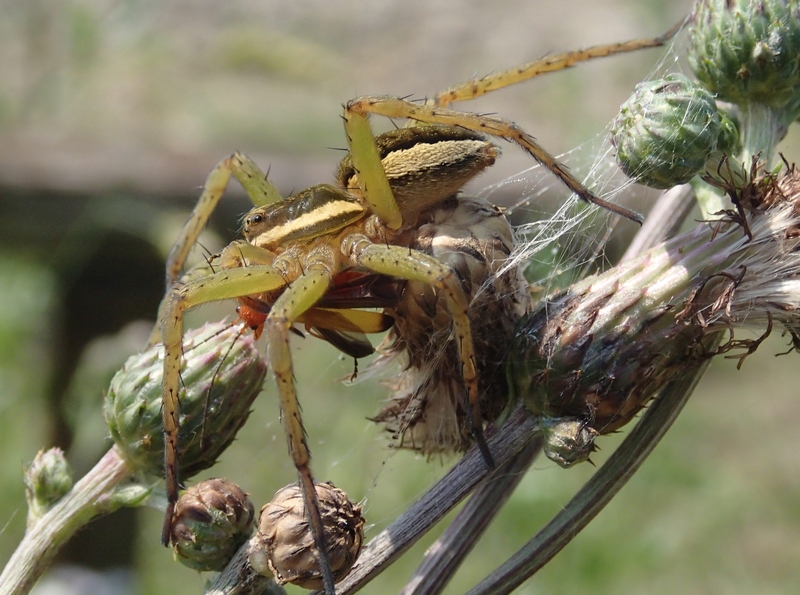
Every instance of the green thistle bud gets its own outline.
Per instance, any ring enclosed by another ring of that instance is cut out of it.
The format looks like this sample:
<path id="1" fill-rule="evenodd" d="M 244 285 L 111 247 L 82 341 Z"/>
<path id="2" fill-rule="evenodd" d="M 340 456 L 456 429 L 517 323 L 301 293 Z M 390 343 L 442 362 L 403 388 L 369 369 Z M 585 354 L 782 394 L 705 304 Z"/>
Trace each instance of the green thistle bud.
<path id="1" fill-rule="evenodd" d="M 589 426 L 585 421 L 578 418 L 550 418 L 544 417 L 541 423 L 541 429 L 544 440 L 543 449 L 547 457 L 567 469 L 575 464 L 589 460 L 589 456 L 596 450 L 595 441 L 598 432 Z"/>
<path id="2" fill-rule="evenodd" d="M 617 152 L 617 161 L 624 173 L 642 184 L 655 188 L 667 188 L 687 182 L 703 170 L 710 158 L 716 151 L 729 152 L 735 144 L 737 136 L 735 124 L 720 112 L 711 93 L 682 75 L 672 73 L 664 79 L 639 83 L 633 94 L 621 107 L 618 115 L 612 124 L 611 141 Z"/>
<path id="3" fill-rule="evenodd" d="M 794 349 L 800 348 L 800 171 L 790 167 L 782 175 L 762 175 L 746 182 L 714 181 L 728 194 L 735 195 L 743 212 L 732 212 L 712 225 L 704 224 L 604 273 L 575 283 L 572 287 L 546 299 L 517 326 L 508 367 L 509 384 L 513 392 L 539 420 L 547 455 L 566 467 L 585 459 L 592 453 L 594 436 L 613 432 L 631 421 L 664 385 L 715 354 L 739 351 L 742 360 L 756 349 L 763 338 L 739 338 L 738 333 L 743 329 L 769 333 L 773 326 L 782 325 L 791 337 Z M 717 349 L 719 339 L 727 334 L 728 341 Z"/>
<path id="4" fill-rule="evenodd" d="M 64 496 L 73 486 L 73 472 L 61 448 L 52 448 L 45 451 L 39 451 L 33 461 L 26 470 L 24 477 L 28 507 L 28 521 L 29 525 L 44 514 L 50 507 Z"/>
<path id="5" fill-rule="evenodd" d="M 261 390 L 267 369 L 266 361 L 255 346 L 252 336 L 241 333 L 240 326 L 218 323 L 187 332 L 184 338 L 184 366 L 181 373 L 182 383 L 179 445 L 181 450 L 180 476 L 186 478 L 213 465 L 218 457 L 231 442 L 248 417 L 252 402 Z M 119 449 L 134 468 L 152 476 L 164 477 L 164 445 L 161 407 L 163 359 L 163 346 L 157 345 L 129 359 L 113 378 L 104 403 L 104 413 L 112 437 Z"/>
<path id="6" fill-rule="evenodd" d="M 189 488 L 182 493 L 176 505 L 175 518 L 172 529 L 171 540 L 176 557 L 182 564 L 199 571 L 218 571 L 224 568 L 238 549 L 252 533 L 255 508 L 244 492 L 236 485 L 221 479 L 209 479 Z"/>
<path id="7" fill-rule="evenodd" d="M 290 583 L 306 588 L 317 590 L 324 585 L 318 568 L 316 550 L 306 515 L 301 488 L 296 484 L 291 484 L 278 491 L 270 502 L 262 508 L 258 525 L 258 532 L 253 539 L 249 557 L 253 569 L 266 576 L 273 576 L 279 585 Z M 356 562 L 362 546 L 364 519 L 361 515 L 361 508 L 350 501 L 345 493 L 329 483 L 317 483 L 316 488 L 329 560 L 334 578 L 337 582 L 345 577 Z"/>
<path id="8" fill-rule="evenodd" d="M 778 0 L 702 0 L 696 5 L 690 37 L 689 62 L 698 79 L 723 100 L 742 105 L 754 102 L 779 110 L 800 104 L 800 12 L 796 1 Z"/>

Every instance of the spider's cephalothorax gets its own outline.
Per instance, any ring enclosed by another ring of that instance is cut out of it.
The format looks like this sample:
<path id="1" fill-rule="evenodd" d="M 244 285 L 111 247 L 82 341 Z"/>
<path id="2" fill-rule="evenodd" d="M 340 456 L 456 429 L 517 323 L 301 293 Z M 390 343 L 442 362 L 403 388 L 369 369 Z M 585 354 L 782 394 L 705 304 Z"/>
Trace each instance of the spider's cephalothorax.
<path id="1" fill-rule="evenodd" d="M 580 199 L 639 222 L 641 216 L 597 197 L 518 125 L 501 118 L 449 109 L 448 105 L 592 58 L 661 45 L 675 30 L 664 36 L 561 54 L 454 87 L 423 103 L 387 96 L 360 97 L 344 105 L 344 123 L 350 152 L 340 167 L 337 185 L 317 185 L 284 200 L 254 162 L 238 153 L 220 162 L 207 179 L 202 196 L 176 242 L 167 263 L 167 292 L 160 309 L 161 327 L 151 340 L 164 342 L 163 413 L 168 504 L 162 540 L 167 543 L 178 493 L 181 347 L 184 313 L 195 306 L 218 300 L 239 299 L 241 319 L 266 335 L 268 357 L 276 380 L 289 451 L 297 471 L 326 593 L 333 593 L 334 587 L 294 380 L 288 337 L 297 323 L 356 358 L 373 352 L 364 334 L 383 331 L 394 325 L 387 350 L 405 358 L 406 371 L 397 383 L 396 402 L 379 416 L 409 443 L 429 453 L 462 449 L 475 438 L 488 464 L 493 460 L 480 434 L 485 421 L 494 419 L 505 404 L 504 339 L 528 301 L 519 273 L 504 265 L 513 245 L 513 234 L 498 210 L 485 201 L 457 196 L 461 186 L 492 163 L 500 152 L 485 137 L 499 137 L 514 143 L 554 174 Z M 233 175 L 240 182 L 256 207 L 244 218 L 244 240 L 233 242 L 212 263 L 178 279 L 190 251 Z M 414 126 L 374 137 L 368 121 L 371 113 L 410 121 Z"/>

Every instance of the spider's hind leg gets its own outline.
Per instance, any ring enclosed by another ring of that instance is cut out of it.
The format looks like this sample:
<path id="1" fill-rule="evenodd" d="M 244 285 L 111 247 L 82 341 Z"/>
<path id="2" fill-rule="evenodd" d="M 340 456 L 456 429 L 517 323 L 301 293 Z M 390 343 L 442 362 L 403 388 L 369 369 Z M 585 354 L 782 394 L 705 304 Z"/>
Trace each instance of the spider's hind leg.
<path id="1" fill-rule="evenodd" d="M 594 46 L 588 48 L 551 55 L 537 60 L 477 79 L 472 79 L 456 85 L 436 95 L 431 104 L 438 107 L 445 107 L 454 102 L 471 100 L 490 92 L 523 82 L 541 75 L 569 68 L 581 62 L 614 55 L 662 46 L 676 34 L 686 22 L 682 21 L 665 33 L 653 38 L 637 39 L 628 41 Z"/>
<path id="2" fill-rule="evenodd" d="M 624 207 L 609 202 L 597 196 L 588 189 L 563 165 L 531 136 L 513 122 L 499 117 L 460 111 L 412 102 L 392 96 L 366 96 L 351 100 L 346 107 L 346 114 L 366 120 L 368 114 L 373 113 L 392 118 L 405 118 L 428 123 L 468 129 L 480 133 L 505 139 L 518 145 L 539 163 L 548 169 L 557 177 L 574 193 L 583 200 L 641 224 L 643 220 L 641 215 Z"/>

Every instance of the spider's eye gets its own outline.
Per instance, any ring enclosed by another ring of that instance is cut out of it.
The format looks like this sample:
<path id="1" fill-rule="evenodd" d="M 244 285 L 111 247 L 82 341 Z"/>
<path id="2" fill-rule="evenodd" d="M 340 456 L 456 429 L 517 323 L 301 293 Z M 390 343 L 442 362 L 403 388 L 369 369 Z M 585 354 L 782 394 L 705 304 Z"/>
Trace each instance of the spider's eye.
<path id="1" fill-rule="evenodd" d="M 260 223 L 264 221 L 264 219 L 263 215 L 259 214 L 255 214 L 251 216 L 247 222 L 248 225 L 255 225 Z"/>

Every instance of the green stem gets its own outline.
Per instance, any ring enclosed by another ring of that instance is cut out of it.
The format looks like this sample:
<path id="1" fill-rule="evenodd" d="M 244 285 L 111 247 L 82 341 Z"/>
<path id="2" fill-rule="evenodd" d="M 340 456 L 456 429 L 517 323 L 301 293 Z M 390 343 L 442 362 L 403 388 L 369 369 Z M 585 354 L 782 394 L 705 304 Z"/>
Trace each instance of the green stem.
<path id="1" fill-rule="evenodd" d="M 786 128 L 783 121 L 783 116 L 781 112 L 759 103 L 751 103 L 740 106 L 742 123 L 741 134 L 742 146 L 741 161 L 746 169 L 756 155 L 759 159 L 768 168 L 776 146 L 785 134 Z"/>
<path id="2" fill-rule="evenodd" d="M 95 517 L 112 511 L 126 504 L 122 500 L 114 497 L 115 488 L 125 479 L 131 475 L 131 470 L 113 446 L 95 466 L 78 483 L 28 530 L 0 576 L 0 595 L 15 595 L 27 593 L 45 571 L 56 554 L 75 532 Z"/>

